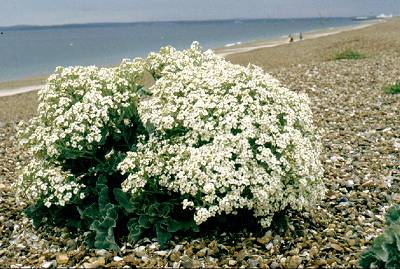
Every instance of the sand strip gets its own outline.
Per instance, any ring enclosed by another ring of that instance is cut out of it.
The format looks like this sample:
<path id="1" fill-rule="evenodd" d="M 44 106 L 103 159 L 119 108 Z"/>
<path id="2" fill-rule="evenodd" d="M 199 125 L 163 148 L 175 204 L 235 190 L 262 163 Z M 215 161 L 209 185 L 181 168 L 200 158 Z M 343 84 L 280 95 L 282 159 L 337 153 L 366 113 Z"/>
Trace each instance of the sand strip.
<path id="1" fill-rule="evenodd" d="M 1 89 L 0 92 L 0 97 L 9 96 L 17 94 L 29 92 L 38 90 L 44 87 L 44 85 L 31 85 L 33 86 L 28 86 L 16 88 L 10 89 Z"/>

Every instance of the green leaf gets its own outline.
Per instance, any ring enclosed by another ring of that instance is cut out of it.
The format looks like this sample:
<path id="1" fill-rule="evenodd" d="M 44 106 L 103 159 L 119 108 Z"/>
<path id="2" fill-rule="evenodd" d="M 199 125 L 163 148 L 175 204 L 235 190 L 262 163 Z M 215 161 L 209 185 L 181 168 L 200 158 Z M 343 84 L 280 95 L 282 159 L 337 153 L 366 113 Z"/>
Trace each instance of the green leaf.
<path id="1" fill-rule="evenodd" d="M 67 219 L 66 221 L 66 225 L 67 227 L 71 227 L 77 229 L 81 228 L 82 226 L 82 221 L 77 219 Z"/>
<path id="2" fill-rule="evenodd" d="M 172 235 L 172 234 L 165 229 L 162 225 L 158 223 L 155 227 L 156 227 L 156 232 L 157 238 L 158 240 L 160 245 L 163 246 L 171 239 Z"/>
<path id="3" fill-rule="evenodd" d="M 395 257 L 392 257 L 390 261 L 387 264 L 386 262 L 385 268 L 400 268 L 400 261 L 399 256 Z M 381 267 L 383 267 L 382 265 Z"/>
<path id="4" fill-rule="evenodd" d="M 191 230 L 195 232 L 199 231 L 198 230 L 198 226 L 197 226 L 194 221 L 178 221 L 171 219 L 168 223 L 168 232 L 174 233 L 180 231 L 186 231 Z"/>
<path id="5" fill-rule="evenodd" d="M 396 242 L 397 251 L 400 255 L 400 223 L 398 224 L 392 225 L 393 232 L 394 238 L 394 239 Z"/>
<path id="6" fill-rule="evenodd" d="M 161 217 L 168 218 L 172 208 L 172 205 L 168 203 L 161 203 L 159 207 L 158 208 L 158 215 Z"/>
<path id="7" fill-rule="evenodd" d="M 91 222 L 89 229 L 94 232 L 94 240 L 93 246 L 96 248 L 101 248 L 110 250 L 119 251 L 119 248 L 115 241 L 114 234 L 114 229 L 116 226 L 118 215 L 116 206 L 110 202 L 109 195 L 108 196 L 109 189 L 107 185 L 107 178 L 103 176 L 99 176 L 98 180 L 96 183 L 96 189 L 98 193 L 98 201 L 97 205 L 93 204 L 89 206 L 84 210 L 79 211 L 82 218 L 88 218 Z"/>
<path id="8" fill-rule="evenodd" d="M 376 256 L 375 258 L 374 252 L 370 249 L 369 249 L 363 253 L 360 259 L 359 264 L 362 267 L 360 268 L 369 269 L 371 264 L 377 261 Z"/>
<path id="9" fill-rule="evenodd" d="M 133 219 L 129 220 L 127 225 L 129 232 L 128 238 L 133 242 L 135 242 L 140 239 L 142 234 L 143 234 L 143 229 L 140 228 L 138 224 L 138 218 L 131 218 Z"/>
<path id="10" fill-rule="evenodd" d="M 389 258 L 389 254 L 386 249 L 385 244 L 387 244 L 388 239 L 390 243 L 390 237 L 385 233 L 383 234 L 379 236 L 374 240 L 373 247 L 372 247 L 376 257 L 380 260 L 386 263 L 387 262 Z"/>
<path id="11" fill-rule="evenodd" d="M 146 213 L 150 216 L 154 217 L 158 216 L 159 212 L 158 208 L 160 205 L 159 203 L 155 202 L 153 203 L 147 208 Z"/>
<path id="12" fill-rule="evenodd" d="M 83 210 L 78 207 L 78 212 L 79 212 L 82 219 L 86 219 L 86 218 L 91 220 L 96 219 L 99 214 L 99 212 L 98 208 L 96 204 L 92 204 Z"/>
<path id="13" fill-rule="evenodd" d="M 24 211 L 27 216 L 33 220 L 33 224 L 36 229 L 38 229 L 44 222 L 45 217 L 46 219 L 46 215 L 43 209 L 44 207 L 43 203 L 39 202 L 26 208 L 25 211 Z"/>
<path id="14" fill-rule="evenodd" d="M 386 214 L 385 218 L 387 223 L 390 225 L 391 224 L 393 224 L 399 221 L 400 217 L 400 206 L 398 205 L 394 205 L 396 206 L 391 207 Z"/>
<path id="15" fill-rule="evenodd" d="M 168 232 L 174 233 L 180 230 L 181 230 L 181 223 L 175 220 L 170 220 L 168 224 Z"/>
<path id="16" fill-rule="evenodd" d="M 94 245 L 96 248 L 100 248 L 112 250 L 119 251 L 119 248 L 115 241 L 114 236 L 113 228 L 116 227 L 117 212 L 112 204 L 107 204 L 106 208 L 102 210 L 105 215 L 99 217 L 98 219 L 94 220 L 90 226 L 90 230 L 95 231 L 95 240 Z"/>
<path id="17" fill-rule="evenodd" d="M 120 189 L 118 188 L 114 188 L 113 193 L 116 200 L 121 207 L 125 209 L 127 213 L 133 213 L 135 210 L 135 208 L 131 202 L 130 202 L 128 194 L 124 192 Z"/>
<path id="18" fill-rule="evenodd" d="M 152 227 L 152 225 L 148 216 L 146 215 L 140 215 L 139 218 L 138 222 L 139 226 L 143 228 L 147 228 L 147 229 Z"/>
<path id="19" fill-rule="evenodd" d="M 108 193 L 108 189 L 107 185 L 103 184 L 98 184 L 97 187 L 99 189 L 99 193 L 98 204 L 100 209 L 105 207 L 107 203 L 109 200 Z"/>

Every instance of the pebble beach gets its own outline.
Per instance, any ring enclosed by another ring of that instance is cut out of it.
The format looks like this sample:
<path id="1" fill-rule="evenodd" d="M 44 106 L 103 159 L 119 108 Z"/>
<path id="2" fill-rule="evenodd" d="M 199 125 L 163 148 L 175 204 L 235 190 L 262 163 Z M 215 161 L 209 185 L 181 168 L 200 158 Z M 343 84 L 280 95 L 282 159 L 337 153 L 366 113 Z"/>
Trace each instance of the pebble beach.
<path id="1" fill-rule="evenodd" d="M 385 226 L 384 214 L 391 205 L 400 203 L 400 94 L 385 94 L 384 87 L 400 80 L 400 19 L 397 18 L 362 28 L 273 47 L 264 47 L 225 56 L 231 62 L 244 65 L 256 64 L 279 79 L 283 84 L 294 91 L 307 93 L 311 100 L 315 124 L 321 132 L 323 147 L 322 161 L 325 169 L 324 178 L 328 192 L 323 200 L 308 212 L 289 212 L 289 229 L 282 233 L 267 230 L 262 236 L 247 232 L 200 235 L 196 238 L 175 237 L 169 248 L 161 249 L 158 243 L 151 238 L 141 240 L 134 245 L 124 244 L 120 253 L 86 249 L 81 237 L 65 229 L 35 230 L 29 219 L 22 214 L 25 206 L 16 204 L 15 191 L 10 186 L 17 176 L 16 163 L 29 157 L 18 149 L 15 135 L 18 122 L 33 117 L 37 106 L 36 92 L 0 97 L 0 264 L 5 267 L 30 266 L 48 268 L 72 266 L 85 268 L 134 266 L 139 267 L 259 267 L 263 268 L 358 267 L 358 259 L 362 253 L 382 231 Z M 347 48 L 364 54 L 366 58 L 355 60 L 335 60 L 335 55 Z"/>

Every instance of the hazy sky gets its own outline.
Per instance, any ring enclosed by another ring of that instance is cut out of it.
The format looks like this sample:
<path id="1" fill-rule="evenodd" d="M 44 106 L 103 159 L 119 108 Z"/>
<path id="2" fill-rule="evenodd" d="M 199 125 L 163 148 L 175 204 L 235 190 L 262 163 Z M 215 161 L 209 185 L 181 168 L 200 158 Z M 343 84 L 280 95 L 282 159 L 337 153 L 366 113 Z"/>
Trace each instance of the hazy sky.
<path id="1" fill-rule="evenodd" d="M 400 0 L 139 0 L 7 0 L 0 0 L 0 26 L 23 24 L 38 24 L 42 25 L 89 22 L 123 22 L 165 20 L 196 20 L 211 19 L 244 18 L 311 17 L 373 15 L 384 13 L 400 14 Z"/>

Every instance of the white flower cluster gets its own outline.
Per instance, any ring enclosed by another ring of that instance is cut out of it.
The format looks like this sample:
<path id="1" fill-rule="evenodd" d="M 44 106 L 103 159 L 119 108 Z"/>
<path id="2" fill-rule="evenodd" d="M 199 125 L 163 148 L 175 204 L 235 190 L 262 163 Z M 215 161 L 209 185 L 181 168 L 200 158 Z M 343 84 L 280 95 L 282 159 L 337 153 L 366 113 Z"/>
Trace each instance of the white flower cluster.
<path id="1" fill-rule="evenodd" d="M 32 121 L 28 128 L 20 132 L 21 144 L 29 146 L 31 153 L 49 157 L 56 157 L 62 154 L 65 149 L 78 151 L 83 154 L 88 151 L 92 151 L 94 147 L 102 143 L 109 135 L 111 130 L 115 130 L 115 126 L 123 120 L 125 115 L 131 113 L 136 106 L 137 99 L 138 83 L 143 77 L 143 64 L 139 58 L 132 61 L 124 60 L 117 68 L 98 68 L 94 66 L 80 67 L 57 68 L 56 73 L 50 76 L 47 84 L 43 90 L 39 91 L 39 101 L 38 114 Z"/>
<path id="2" fill-rule="evenodd" d="M 125 60 L 116 68 L 80 67 L 57 68 L 56 73 L 50 76 L 46 87 L 39 92 L 39 103 L 37 116 L 32 119 L 28 127 L 19 129 L 20 144 L 29 151 L 34 158 L 23 170 L 21 175 L 15 184 L 19 191 L 19 196 L 34 199 L 43 199 L 48 207 L 52 204 L 63 205 L 74 197 L 83 198 L 83 194 L 79 191 L 83 186 L 69 173 L 62 170 L 63 161 L 68 158 L 87 157 L 93 157 L 96 151 L 113 132 L 119 133 L 118 125 L 125 125 L 130 123 L 130 119 L 135 115 L 138 98 L 138 93 L 141 89 L 144 67 L 141 59 L 136 59 L 132 61 Z M 105 157 L 110 157 L 112 151 Z"/>
<path id="3" fill-rule="evenodd" d="M 274 213 L 288 207 L 298 210 L 314 205 L 323 195 L 325 190 L 322 179 L 323 172 L 319 157 L 320 153 L 320 145 L 316 130 L 313 125 L 309 99 L 304 94 L 297 94 L 281 86 L 279 82 L 255 66 L 244 67 L 232 64 L 208 51 L 203 54 L 195 43 L 189 50 L 179 51 L 169 47 L 161 49 L 160 54 L 152 53 L 148 58 L 147 67 L 157 80 L 150 89 L 152 97 L 141 100 L 138 105 L 139 114 L 143 123 L 155 127 L 148 140 L 142 139 L 135 152 L 128 152 L 126 159 L 118 165 L 121 172 L 128 175 L 122 188 L 135 194 L 141 191 L 149 179 L 156 179 L 159 185 L 172 191 L 191 196 L 192 200 L 184 200 L 183 207 L 195 207 L 195 221 L 199 224 L 216 215 L 223 213 L 235 213 L 238 209 L 245 208 L 252 210 L 255 216 L 261 218 L 261 224 L 265 227 L 270 225 Z"/>
<path id="4" fill-rule="evenodd" d="M 146 59 L 145 66 L 146 66 L 146 70 L 150 72 L 155 79 L 159 79 L 166 74 L 170 73 L 174 73 L 183 70 L 189 63 L 194 64 L 200 64 L 204 61 L 210 60 L 214 57 L 211 51 L 204 53 L 200 50 L 200 46 L 198 42 L 193 42 L 190 49 L 182 51 L 178 51 L 174 48 L 170 46 L 165 47 L 161 48 L 159 53 L 151 52 Z"/>
<path id="5" fill-rule="evenodd" d="M 162 48 L 160 53 L 151 53 L 146 60 L 123 61 L 117 68 L 78 67 L 60 68 L 49 79 L 46 88 L 40 91 L 38 114 L 31 122 L 29 127 L 19 132 L 22 145 L 27 147 L 35 158 L 23 169 L 21 177 L 15 184 L 20 196 L 43 200 L 46 206 L 54 204 L 63 206 L 74 198 L 81 200 L 84 196 L 84 186 L 78 177 L 63 169 L 63 162 L 68 156 L 89 157 L 112 135 L 128 128 L 138 113 L 143 124 L 148 127 L 149 136 L 139 136 L 139 142 L 117 167 L 128 178 L 122 183 L 124 191 L 134 194 L 140 193 L 150 181 L 171 191 L 182 194 L 186 198 L 182 203 L 183 209 L 190 208 L 195 210 L 195 221 L 199 224 L 220 213 L 234 214 L 241 208 L 252 210 L 263 226 L 269 226 L 274 214 L 288 207 L 298 210 L 311 206 L 323 196 L 325 190 L 322 180 L 323 170 L 319 159 L 320 151 L 319 139 L 313 124 L 309 100 L 305 95 L 295 93 L 281 86 L 279 82 L 255 66 L 244 67 L 232 64 L 217 56 L 211 51 L 202 52 L 196 42 L 188 50 L 178 51 L 171 47 Z M 141 99 L 143 72 L 146 68 L 157 81 L 150 89 L 151 95 Z M 105 161 L 109 160 L 114 153 L 113 148 L 104 155 Z"/>
<path id="6" fill-rule="evenodd" d="M 21 173 L 14 185 L 17 191 L 17 196 L 27 198 L 30 200 L 42 200 L 45 206 L 49 207 L 53 204 L 63 206 L 67 203 L 74 197 L 84 198 L 84 193 L 82 190 L 85 186 L 79 183 L 77 179 L 71 174 L 62 170 L 61 166 L 54 165 L 42 160 L 33 159 L 30 163 L 23 168 Z"/>

